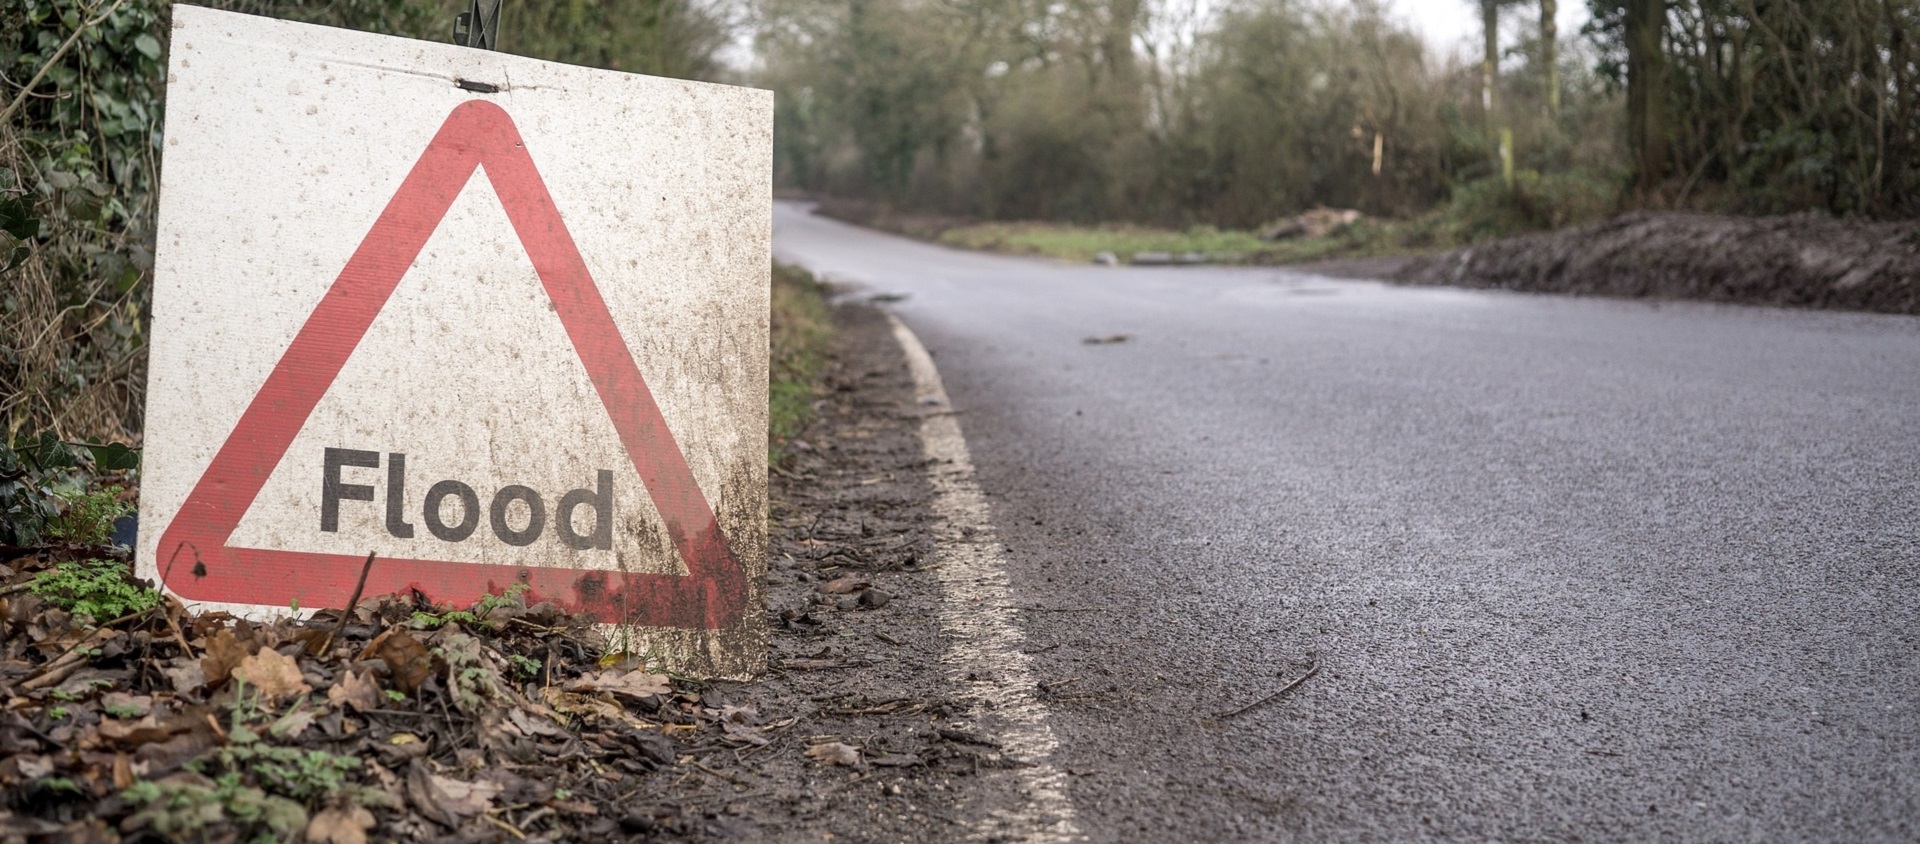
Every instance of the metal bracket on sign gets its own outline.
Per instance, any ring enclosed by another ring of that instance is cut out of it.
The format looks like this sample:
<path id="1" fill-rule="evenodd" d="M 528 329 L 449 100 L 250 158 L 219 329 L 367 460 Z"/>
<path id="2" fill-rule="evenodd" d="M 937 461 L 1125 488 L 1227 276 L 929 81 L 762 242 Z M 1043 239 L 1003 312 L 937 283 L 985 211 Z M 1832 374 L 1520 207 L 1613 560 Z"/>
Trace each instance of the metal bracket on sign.
<path id="1" fill-rule="evenodd" d="M 457 45 L 487 50 L 496 49 L 500 11 L 504 0 L 470 0 L 468 11 L 458 14 L 455 19 L 453 41 Z"/>

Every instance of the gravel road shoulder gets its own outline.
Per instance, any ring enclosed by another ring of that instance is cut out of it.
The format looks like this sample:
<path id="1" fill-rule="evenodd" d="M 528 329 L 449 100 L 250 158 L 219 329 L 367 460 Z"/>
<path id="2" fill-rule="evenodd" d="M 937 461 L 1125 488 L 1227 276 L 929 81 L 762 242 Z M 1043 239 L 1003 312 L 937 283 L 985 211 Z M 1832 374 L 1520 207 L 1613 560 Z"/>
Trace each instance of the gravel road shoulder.
<path id="1" fill-rule="evenodd" d="M 963 838 L 971 821 L 1021 800 L 995 737 L 970 732 L 964 725 L 965 704 L 953 697 L 940 661 L 950 642 L 936 619 L 942 591 L 933 571 L 933 520 L 913 382 L 884 313 L 867 305 L 842 305 L 836 312 L 839 336 L 815 423 L 793 444 L 794 460 L 771 477 L 771 565 L 768 606 L 774 632 L 770 676 L 756 682 L 716 684 L 708 689 L 709 705 L 738 707 L 764 746 L 742 748 L 725 742 L 689 750 L 662 802 L 705 819 L 681 828 L 701 836 L 791 841 L 920 841 Z"/>

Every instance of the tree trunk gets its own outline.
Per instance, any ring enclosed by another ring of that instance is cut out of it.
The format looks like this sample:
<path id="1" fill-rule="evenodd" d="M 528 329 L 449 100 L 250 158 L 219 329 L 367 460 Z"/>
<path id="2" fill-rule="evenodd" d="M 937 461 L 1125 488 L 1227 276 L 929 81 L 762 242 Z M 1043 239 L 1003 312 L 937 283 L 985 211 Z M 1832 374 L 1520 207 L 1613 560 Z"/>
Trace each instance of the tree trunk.
<path id="1" fill-rule="evenodd" d="M 1628 52 L 1628 109 L 1630 142 L 1638 170 L 1638 187 L 1643 195 L 1651 192 L 1665 177 L 1667 168 L 1667 131 L 1664 112 L 1664 31 L 1666 19 L 1666 0 L 1627 0 L 1626 37 Z"/>
<path id="2" fill-rule="evenodd" d="M 1498 31 L 1499 0 L 1481 0 L 1483 27 L 1482 100 L 1486 132 L 1490 140 L 1497 131 L 1497 91 L 1499 54 Z"/>
<path id="3" fill-rule="evenodd" d="M 1133 50 L 1133 36 L 1141 5 L 1140 0 L 1111 0 L 1108 4 L 1109 18 L 1108 26 L 1102 36 L 1100 50 L 1113 83 L 1124 88 L 1138 85 L 1137 66 Z M 1137 92 L 1128 91 L 1128 98 L 1137 98 Z"/>
<path id="4" fill-rule="evenodd" d="M 1561 110 L 1561 88 L 1559 71 L 1557 63 L 1557 0 L 1540 0 L 1540 17 L 1541 55 L 1545 73 L 1547 115 L 1557 119 Z"/>

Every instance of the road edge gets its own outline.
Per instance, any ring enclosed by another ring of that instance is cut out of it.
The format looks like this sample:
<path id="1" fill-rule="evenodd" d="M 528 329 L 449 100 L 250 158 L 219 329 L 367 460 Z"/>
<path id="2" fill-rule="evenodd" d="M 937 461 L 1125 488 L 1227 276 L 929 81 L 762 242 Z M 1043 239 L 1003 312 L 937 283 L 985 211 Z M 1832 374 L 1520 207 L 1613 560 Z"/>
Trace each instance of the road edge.
<path id="1" fill-rule="evenodd" d="M 911 373 L 920 414 L 918 430 L 933 496 L 936 577 L 943 593 L 938 618 L 953 641 L 942 658 L 960 698 L 973 705 L 972 721 L 992 721 L 988 731 L 1019 766 L 1012 771 L 1027 801 L 1022 806 L 998 810 L 971 825 L 973 839 L 1067 842 L 1083 840 L 1063 774 L 1049 759 L 1059 745 L 1049 725 L 1047 707 L 1039 698 L 1023 631 L 1015 624 L 1005 557 L 992 524 L 990 507 L 975 479 L 969 451 L 932 357 L 918 338 L 894 313 L 885 313 Z"/>

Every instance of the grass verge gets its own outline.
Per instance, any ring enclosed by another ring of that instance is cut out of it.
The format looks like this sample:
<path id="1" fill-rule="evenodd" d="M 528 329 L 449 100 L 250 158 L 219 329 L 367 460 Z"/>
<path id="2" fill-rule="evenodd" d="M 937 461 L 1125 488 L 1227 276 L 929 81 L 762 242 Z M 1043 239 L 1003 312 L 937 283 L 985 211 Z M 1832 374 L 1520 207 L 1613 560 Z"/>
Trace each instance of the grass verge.
<path id="1" fill-rule="evenodd" d="M 769 433 L 769 464 L 778 465 L 786 458 L 786 444 L 806 426 L 813 414 L 812 403 L 833 335 L 833 328 L 825 297 L 825 286 L 803 269 L 777 263 L 772 267 Z"/>
<path id="2" fill-rule="evenodd" d="M 1062 223 L 1030 222 L 978 223 L 947 229 L 938 236 L 939 242 L 962 248 L 1046 257 L 1078 263 L 1090 262 L 1101 252 L 1113 253 L 1122 263 L 1131 261 L 1136 254 L 1151 252 L 1181 254 L 1198 253 L 1217 263 L 1287 264 L 1333 258 L 1355 258 L 1405 254 L 1433 247 L 1433 237 L 1427 228 L 1417 223 L 1393 221 L 1362 221 L 1323 237 L 1265 242 L 1252 232 L 1197 226 L 1184 232 L 1129 225 L 1082 226 Z"/>
<path id="3" fill-rule="evenodd" d="M 1125 264 L 1142 252 L 1203 255 L 1214 263 L 1293 264 L 1325 260 L 1402 256 L 1450 249 L 1527 232 L 1569 227 L 1606 219 L 1618 209 L 1620 174 L 1587 168 L 1551 173 L 1520 170 L 1511 185 L 1496 177 L 1456 185 L 1449 201 L 1413 218 L 1366 218 L 1321 236 L 1265 241 L 1252 232 L 1198 225 L 1182 231 L 1119 223 L 1084 225 L 1042 221 L 986 222 L 936 214 L 901 211 L 877 202 L 832 197 L 820 201 L 815 213 L 865 226 L 956 247 L 1085 263 L 1106 251 Z"/>
<path id="4" fill-rule="evenodd" d="M 1112 252 L 1124 262 L 1139 252 L 1202 253 L 1223 261 L 1240 258 L 1270 246 L 1251 233 L 1200 226 L 1182 232 L 1127 225 L 1084 226 L 1043 222 L 998 222 L 973 224 L 947 230 L 938 237 L 941 243 L 971 249 L 1040 256 L 1076 262 L 1089 262 L 1100 252 Z"/>

